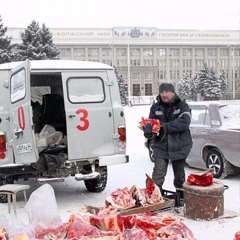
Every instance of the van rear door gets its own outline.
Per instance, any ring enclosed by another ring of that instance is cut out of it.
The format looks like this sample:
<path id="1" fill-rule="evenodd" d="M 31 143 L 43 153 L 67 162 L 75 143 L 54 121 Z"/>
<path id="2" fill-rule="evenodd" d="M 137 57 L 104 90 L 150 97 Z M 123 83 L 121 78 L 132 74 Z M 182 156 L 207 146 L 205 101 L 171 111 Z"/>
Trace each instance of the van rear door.
<path id="1" fill-rule="evenodd" d="M 12 132 L 12 137 L 13 147 L 15 158 L 15 163 L 24 164 L 34 162 L 38 159 L 38 154 L 35 145 L 34 130 L 33 132 L 32 114 L 30 100 L 31 99 L 30 92 L 30 63 L 27 59 L 26 61 L 20 64 L 11 71 L 10 80 L 9 79 L 10 85 L 10 128 Z"/>
<path id="2" fill-rule="evenodd" d="M 65 72 L 62 74 L 66 113 L 67 129 L 68 155 L 70 160 L 82 158 L 93 158 L 101 156 L 114 155 L 114 119 L 111 98 L 111 93 L 110 89 L 112 85 L 107 76 L 106 70 L 101 70 L 89 71 L 85 70 L 73 73 Z"/>

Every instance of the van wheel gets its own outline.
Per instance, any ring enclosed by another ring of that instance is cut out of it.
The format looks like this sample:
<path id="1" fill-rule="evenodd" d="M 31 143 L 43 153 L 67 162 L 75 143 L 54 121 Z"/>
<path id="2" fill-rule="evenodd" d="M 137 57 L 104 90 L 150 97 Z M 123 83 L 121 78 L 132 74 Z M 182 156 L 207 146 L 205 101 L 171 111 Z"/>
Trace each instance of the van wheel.
<path id="1" fill-rule="evenodd" d="M 106 188 L 107 182 L 107 178 L 108 174 L 107 173 L 107 168 L 105 171 L 101 172 L 101 174 L 98 178 L 89 180 L 84 180 L 85 185 L 88 191 L 91 192 L 101 192 Z"/>
<path id="2" fill-rule="evenodd" d="M 207 168 L 209 168 L 213 170 L 213 177 L 216 178 L 226 178 L 227 176 L 227 162 L 225 158 L 224 157 L 221 152 L 216 149 L 212 149 L 208 152 L 207 156 L 206 163 Z"/>

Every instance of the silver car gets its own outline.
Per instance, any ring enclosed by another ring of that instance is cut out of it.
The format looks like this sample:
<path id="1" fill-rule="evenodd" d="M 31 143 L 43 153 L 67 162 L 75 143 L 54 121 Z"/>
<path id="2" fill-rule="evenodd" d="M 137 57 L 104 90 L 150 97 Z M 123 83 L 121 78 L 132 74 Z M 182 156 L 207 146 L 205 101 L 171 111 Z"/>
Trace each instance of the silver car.
<path id="1" fill-rule="evenodd" d="M 228 175 L 234 173 L 238 173 L 240 168 L 240 100 L 226 100 L 224 101 L 210 101 L 194 102 L 188 103 L 191 109 L 192 117 L 190 128 L 193 141 L 193 147 L 188 157 L 187 162 L 190 167 L 203 168 L 211 168 L 215 178 L 224 178 Z"/>
<path id="2" fill-rule="evenodd" d="M 187 164 L 191 167 L 201 169 L 211 168 L 215 178 L 224 178 L 228 176 L 226 175 L 239 173 L 240 169 L 240 100 L 221 100 L 217 101 L 208 101 L 188 102 L 191 109 L 192 117 L 190 128 L 193 141 L 193 146 L 187 160 Z M 144 146 L 148 147 L 150 158 L 154 162 L 154 158 L 152 148 L 153 144 L 153 140 L 147 138 Z"/>

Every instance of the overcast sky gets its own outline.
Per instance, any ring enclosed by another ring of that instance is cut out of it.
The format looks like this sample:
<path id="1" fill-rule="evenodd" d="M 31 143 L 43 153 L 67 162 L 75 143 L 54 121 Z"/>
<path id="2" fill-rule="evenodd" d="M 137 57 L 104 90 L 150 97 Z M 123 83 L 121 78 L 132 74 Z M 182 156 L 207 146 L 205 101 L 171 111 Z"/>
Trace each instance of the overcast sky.
<path id="1" fill-rule="evenodd" d="M 34 20 L 40 24 L 45 23 L 48 28 L 92 28 L 133 27 L 156 27 L 159 29 L 176 29 L 213 30 L 240 30 L 240 0 L 66 0 L 4 0 L 0 0 L 0 13 L 3 24 L 9 28 L 20 27 L 25 28 Z"/>

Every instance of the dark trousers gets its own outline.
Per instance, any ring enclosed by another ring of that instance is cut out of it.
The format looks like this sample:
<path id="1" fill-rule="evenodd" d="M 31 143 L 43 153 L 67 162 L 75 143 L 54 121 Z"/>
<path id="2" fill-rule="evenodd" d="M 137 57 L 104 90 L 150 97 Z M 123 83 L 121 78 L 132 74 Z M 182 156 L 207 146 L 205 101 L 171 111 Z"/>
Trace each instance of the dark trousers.
<path id="1" fill-rule="evenodd" d="M 155 157 L 154 160 L 154 165 L 152 177 L 158 187 L 162 190 L 163 182 L 164 184 L 165 177 L 167 173 L 168 163 L 169 165 L 169 160 Z M 186 159 L 181 159 L 177 160 L 171 161 L 174 175 L 174 178 L 173 183 L 175 188 L 182 188 L 183 184 L 185 181 L 185 169 L 184 171 L 185 163 Z"/>

